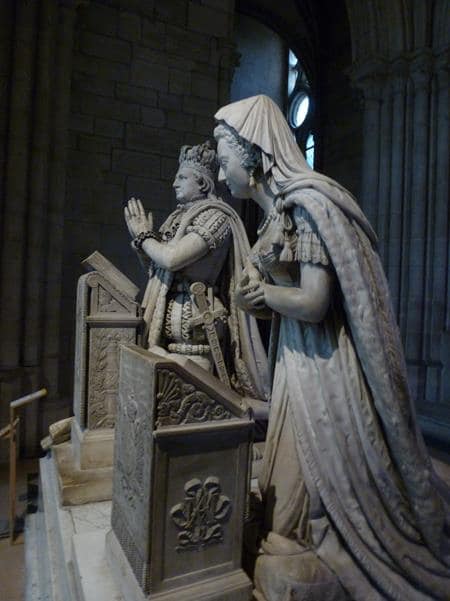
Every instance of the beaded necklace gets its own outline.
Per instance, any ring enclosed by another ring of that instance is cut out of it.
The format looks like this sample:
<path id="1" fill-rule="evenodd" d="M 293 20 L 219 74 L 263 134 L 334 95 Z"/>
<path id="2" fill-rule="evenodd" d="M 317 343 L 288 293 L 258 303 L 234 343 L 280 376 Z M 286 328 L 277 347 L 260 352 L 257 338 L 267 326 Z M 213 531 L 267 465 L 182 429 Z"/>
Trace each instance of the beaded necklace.
<path id="1" fill-rule="evenodd" d="M 266 216 L 257 230 L 257 233 L 258 237 L 262 236 L 267 230 L 272 221 L 274 221 L 277 217 L 276 211 L 272 208 L 271 210 Z"/>

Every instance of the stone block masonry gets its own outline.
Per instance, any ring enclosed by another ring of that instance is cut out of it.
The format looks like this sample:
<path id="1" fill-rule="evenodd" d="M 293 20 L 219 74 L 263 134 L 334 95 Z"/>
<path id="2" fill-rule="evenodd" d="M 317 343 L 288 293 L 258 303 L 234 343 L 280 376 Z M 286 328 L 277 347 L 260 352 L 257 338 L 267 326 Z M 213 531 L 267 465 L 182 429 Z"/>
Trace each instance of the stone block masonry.
<path id="1" fill-rule="evenodd" d="M 44 386 L 50 391 L 45 403 L 27 410 L 21 429 L 21 453 L 35 455 L 48 424 L 69 415 L 73 392 L 75 298 L 77 281 L 82 272 L 81 261 L 97 249 L 142 289 L 147 277 L 130 247 L 130 239 L 123 217 L 123 199 L 140 195 L 147 210 L 153 210 L 156 227 L 174 209 L 175 200 L 172 188 L 180 145 L 202 142 L 212 132 L 214 111 L 227 101 L 234 60 L 234 47 L 231 36 L 234 0 L 91 0 L 84 2 L 54 0 L 0 1 L 0 241 L 0 321 L 3 327 L 0 348 L 0 422 L 5 420 L 9 401 Z"/>
<path id="2" fill-rule="evenodd" d="M 68 228 L 80 234 L 67 236 L 64 243 L 64 264 L 69 272 L 64 275 L 65 289 L 62 301 L 62 315 L 71 316 L 75 303 L 76 282 L 82 271 L 79 259 L 96 250 L 102 252 L 136 283 L 143 285 L 145 277 L 129 245 L 129 235 L 122 218 L 121 201 L 133 195 L 141 197 L 146 209 L 154 211 L 156 222 L 160 223 L 173 209 L 175 200 L 171 186 L 177 167 L 178 150 L 184 143 L 193 144 L 212 136 L 214 111 L 229 100 L 222 90 L 228 90 L 232 72 L 233 57 L 231 36 L 234 1 L 157 0 L 153 1 L 94 0 L 78 9 L 75 25 L 71 95 L 70 133 L 71 149 L 67 177 L 67 199 L 64 218 Z M 72 352 L 65 356 L 60 379 L 66 395 L 71 396 L 73 357 Z M 74 336 L 64 328 L 64 336 Z"/>

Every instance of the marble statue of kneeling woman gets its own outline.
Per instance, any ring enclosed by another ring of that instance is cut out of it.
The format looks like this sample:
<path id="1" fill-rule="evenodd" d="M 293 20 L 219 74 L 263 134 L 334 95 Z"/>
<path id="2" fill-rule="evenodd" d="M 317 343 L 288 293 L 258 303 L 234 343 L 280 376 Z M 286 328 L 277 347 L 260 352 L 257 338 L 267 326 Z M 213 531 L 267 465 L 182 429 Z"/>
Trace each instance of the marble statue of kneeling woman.
<path id="1" fill-rule="evenodd" d="M 211 372 L 214 367 L 209 343 L 202 326 L 190 323 L 197 310 L 190 288 L 193 282 L 202 282 L 205 286 L 209 307 L 218 317 L 215 324 L 224 355 L 228 358 L 228 368 L 232 386 L 243 395 L 265 398 L 264 383 L 267 375 L 264 351 L 259 336 L 256 322 L 234 303 L 234 289 L 236 277 L 240 278 L 243 263 L 249 249 L 248 241 L 241 220 L 234 210 L 215 195 L 214 181 L 217 171 L 216 151 L 207 142 L 201 145 L 182 147 L 179 158 L 179 168 L 173 183 L 178 205 L 156 233 L 153 229 L 152 213 L 146 215 L 140 199 L 130 198 L 124 211 L 126 223 L 132 238 L 132 246 L 148 266 L 149 278 L 143 300 L 143 313 L 146 326 L 144 345 L 148 348 L 159 346 L 175 356 L 187 356 Z"/>
<path id="2" fill-rule="evenodd" d="M 238 303 L 252 314 L 272 318 L 271 342 L 272 392 L 269 425 L 260 486 L 265 504 L 264 540 L 255 570 L 255 597 L 260 601 L 327 601 L 348 598 L 359 601 L 442 601 L 450 599 L 450 491 L 435 473 L 416 422 L 397 325 L 390 304 L 388 286 L 376 247 L 376 235 L 352 195 L 335 181 L 309 168 L 279 108 L 267 96 L 255 96 L 223 107 L 215 114 L 220 175 L 236 198 L 255 200 L 266 213 L 245 274 L 236 289 Z"/>

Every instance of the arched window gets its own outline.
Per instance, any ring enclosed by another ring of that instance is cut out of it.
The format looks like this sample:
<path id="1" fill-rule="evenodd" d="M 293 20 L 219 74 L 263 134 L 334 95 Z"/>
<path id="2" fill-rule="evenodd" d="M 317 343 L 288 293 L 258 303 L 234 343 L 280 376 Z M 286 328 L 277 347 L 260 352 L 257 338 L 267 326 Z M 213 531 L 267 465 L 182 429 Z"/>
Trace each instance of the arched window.
<path id="1" fill-rule="evenodd" d="M 288 121 L 295 134 L 298 143 L 309 165 L 314 168 L 314 154 L 315 146 L 314 133 L 312 128 L 314 104 L 311 94 L 311 88 L 305 72 L 299 60 L 292 50 L 289 50 L 288 59 L 288 87 L 287 91 L 288 97 Z"/>

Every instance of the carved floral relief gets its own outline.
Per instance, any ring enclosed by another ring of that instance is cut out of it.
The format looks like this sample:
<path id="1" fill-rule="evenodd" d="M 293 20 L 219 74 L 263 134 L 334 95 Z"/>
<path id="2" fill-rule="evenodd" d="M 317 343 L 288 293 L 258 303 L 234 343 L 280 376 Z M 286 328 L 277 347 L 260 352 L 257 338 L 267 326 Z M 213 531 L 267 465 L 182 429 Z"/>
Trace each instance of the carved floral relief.
<path id="1" fill-rule="evenodd" d="M 89 427 L 93 429 L 98 428 L 113 428 L 115 424 L 115 417 L 118 389 L 119 357 L 119 345 L 134 342 L 135 332 L 130 329 L 101 329 L 97 330 L 91 330 L 89 383 L 88 416 Z"/>
<path id="2" fill-rule="evenodd" d="M 158 385 L 156 415 L 156 427 L 174 425 L 231 419 L 231 412 L 222 405 L 208 396 L 207 394 L 196 389 L 194 385 L 185 382 L 175 373 L 165 368 L 158 372 Z"/>

